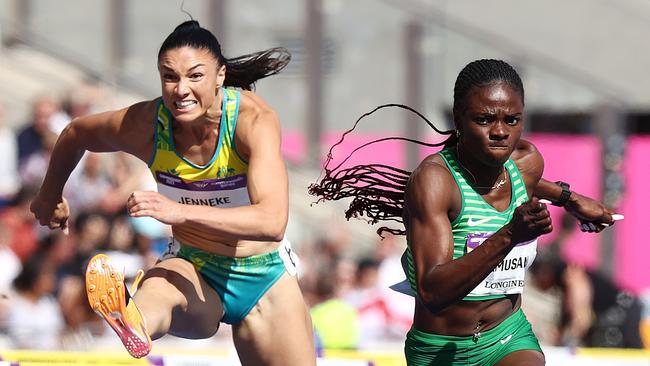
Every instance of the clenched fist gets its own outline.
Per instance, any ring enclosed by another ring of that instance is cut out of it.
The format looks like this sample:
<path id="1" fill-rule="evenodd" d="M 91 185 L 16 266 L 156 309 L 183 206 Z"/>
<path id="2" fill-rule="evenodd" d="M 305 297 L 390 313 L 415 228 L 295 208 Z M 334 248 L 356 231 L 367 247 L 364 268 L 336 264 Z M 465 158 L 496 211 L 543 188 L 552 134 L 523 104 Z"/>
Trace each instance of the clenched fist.
<path id="1" fill-rule="evenodd" d="M 64 197 L 60 197 L 60 199 L 43 198 L 39 192 L 30 205 L 30 210 L 41 225 L 47 226 L 51 229 L 55 229 L 59 228 L 66 234 L 68 234 L 68 221 L 70 214 L 70 212 L 67 201 Z"/>
<path id="2" fill-rule="evenodd" d="M 538 198 L 534 197 L 524 203 L 515 209 L 512 219 L 506 226 L 512 234 L 512 243 L 519 243 L 532 240 L 544 234 L 552 232 L 552 223 L 550 215 L 545 204 L 540 202 Z"/>

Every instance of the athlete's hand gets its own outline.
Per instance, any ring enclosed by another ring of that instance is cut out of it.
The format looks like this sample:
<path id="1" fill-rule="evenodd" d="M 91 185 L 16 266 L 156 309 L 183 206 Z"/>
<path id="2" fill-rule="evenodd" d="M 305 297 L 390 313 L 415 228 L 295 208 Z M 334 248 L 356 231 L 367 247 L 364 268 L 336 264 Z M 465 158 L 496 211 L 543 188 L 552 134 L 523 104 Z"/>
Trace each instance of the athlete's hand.
<path id="1" fill-rule="evenodd" d="M 165 224 L 172 225 L 180 224 L 184 222 L 184 217 L 182 213 L 182 205 L 169 199 L 157 192 L 149 191 L 135 191 L 128 197 L 126 206 L 128 212 L 131 217 L 151 217 Z"/>
<path id="2" fill-rule="evenodd" d="M 613 225 L 615 221 L 611 215 L 615 213 L 602 203 L 572 191 L 569 201 L 564 206 L 566 211 L 575 217 L 580 221 L 581 230 L 584 232 L 599 232 L 603 230 L 607 227 Z"/>
<path id="3" fill-rule="evenodd" d="M 68 225 L 68 221 L 70 214 L 69 206 L 66 199 L 63 196 L 58 199 L 44 198 L 39 192 L 33 200 L 30 206 L 30 210 L 38 221 L 40 225 L 47 226 L 51 229 L 61 229 L 65 235 L 69 233 Z"/>
<path id="4" fill-rule="evenodd" d="M 528 201 L 524 203 L 515 209 L 512 219 L 506 226 L 512 234 L 512 243 L 515 244 L 532 240 L 544 234 L 552 232 L 552 223 L 550 215 L 545 204 L 541 202 L 535 196 Z"/>

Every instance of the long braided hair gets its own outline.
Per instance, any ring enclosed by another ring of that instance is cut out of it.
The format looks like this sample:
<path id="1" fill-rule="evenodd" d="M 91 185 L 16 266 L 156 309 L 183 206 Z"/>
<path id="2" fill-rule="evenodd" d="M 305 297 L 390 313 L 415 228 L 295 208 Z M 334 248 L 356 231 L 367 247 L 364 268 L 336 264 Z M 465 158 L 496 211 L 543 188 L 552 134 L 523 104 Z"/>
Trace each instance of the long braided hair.
<path id="1" fill-rule="evenodd" d="M 174 30 L 163 42 L 159 50 L 158 61 L 165 51 L 182 47 L 189 47 L 208 50 L 216 59 L 220 65 L 226 65 L 226 77 L 223 86 L 232 86 L 247 90 L 252 90 L 257 80 L 279 73 L 289 62 L 292 57 L 286 48 L 278 47 L 227 59 L 222 53 L 220 44 L 215 36 L 208 30 L 201 27 L 197 20 L 189 20 L 178 25 Z"/>
<path id="2" fill-rule="evenodd" d="M 340 139 L 329 149 L 320 181 L 310 185 L 307 192 L 318 197 L 317 202 L 353 198 L 345 213 L 346 219 L 365 217 L 367 222 L 372 225 L 380 222 L 397 222 L 403 225 L 404 195 L 409 178 L 412 172 L 383 164 L 364 164 L 342 168 L 343 164 L 348 161 L 355 152 L 369 145 L 390 140 L 399 140 L 430 147 L 449 147 L 457 144 L 459 137 L 458 130 L 440 130 L 422 114 L 410 107 L 400 104 L 383 104 L 360 116 L 351 128 L 343 133 Z M 440 143 L 430 143 L 402 137 L 387 137 L 371 141 L 356 148 L 342 161 L 330 168 L 333 159 L 332 150 L 342 143 L 346 136 L 354 130 L 361 120 L 382 109 L 390 107 L 404 109 L 417 115 L 439 134 L 450 136 Z M 496 82 L 505 82 L 520 94 L 523 103 L 524 95 L 523 84 L 517 72 L 507 63 L 501 60 L 481 59 L 470 63 L 463 68 L 457 77 L 454 88 L 454 114 L 461 113 L 466 106 L 468 95 L 473 88 L 486 86 Z M 406 235 L 406 229 L 382 226 L 376 230 L 379 236 L 386 232 L 396 235 Z"/>

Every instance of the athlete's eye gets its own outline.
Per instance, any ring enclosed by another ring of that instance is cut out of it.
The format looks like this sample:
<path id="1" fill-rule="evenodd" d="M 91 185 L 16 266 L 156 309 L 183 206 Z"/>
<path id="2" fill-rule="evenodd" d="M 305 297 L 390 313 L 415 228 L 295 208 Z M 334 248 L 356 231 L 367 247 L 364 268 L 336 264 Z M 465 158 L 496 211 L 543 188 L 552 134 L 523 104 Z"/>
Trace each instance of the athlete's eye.
<path id="1" fill-rule="evenodd" d="M 473 121 L 480 125 L 486 125 L 492 121 L 494 119 L 490 116 L 487 116 L 484 115 L 480 116 L 476 116 Z"/>
<path id="2" fill-rule="evenodd" d="M 506 116 L 505 122 L 509 125 L 516 125 L 521 121 L 521 117 L 517 116 L 508 116 L 507 118 Z"/>
<path id="3" fill-rule="evenodd" d="M 190 78 L 194 81 L 200 80 L 203 76 L 203 74 L 201 73 L 194 73 L 190 75 Z"/>
<path id="4" fill-rule="evenodd" d="M 167 73 L 163 73 L 162 77 L 164 81 L 176 81 L 178 79 L 176 75 L 175 74 Z"/>

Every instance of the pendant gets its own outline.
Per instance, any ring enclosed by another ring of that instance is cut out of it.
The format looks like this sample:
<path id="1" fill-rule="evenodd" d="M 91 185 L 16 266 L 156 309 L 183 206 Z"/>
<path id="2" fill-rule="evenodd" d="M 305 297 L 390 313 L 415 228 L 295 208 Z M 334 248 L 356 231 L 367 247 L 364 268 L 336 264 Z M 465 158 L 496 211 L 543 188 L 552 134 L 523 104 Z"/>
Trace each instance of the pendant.
<path id="1" fill-rule="evenodd" d="M 506 182 L 505 179 L 502 179 L 493 186 L 492 189 L 498 189 L 502 187 Z"/>

